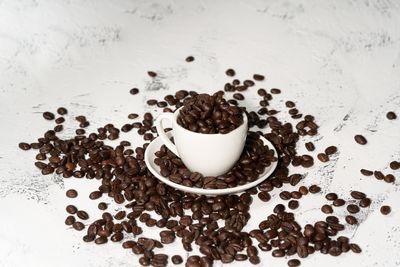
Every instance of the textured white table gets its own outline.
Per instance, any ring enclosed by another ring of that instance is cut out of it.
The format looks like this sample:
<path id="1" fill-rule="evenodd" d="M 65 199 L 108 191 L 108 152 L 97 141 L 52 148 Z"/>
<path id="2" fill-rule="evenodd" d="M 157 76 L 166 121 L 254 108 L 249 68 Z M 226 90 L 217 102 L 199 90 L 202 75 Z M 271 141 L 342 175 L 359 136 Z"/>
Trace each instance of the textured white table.
<path id="1" fill-rule="evenodd" d="M 385 118 L 386 111 L 393 110 L 400 116 L 400 2 L 395 0 L 333 1 L 131 1 L 82 1 L 0 0 L 0 211 L 0 266 L 138 266 L 137 257 L 115 244 L 97 246 L 81 242 L 82 233 L 77 233 L 64 225 L 66 204 L 73 203 L 95 215 L 95 202 L 82 200 L 98 185 L 95 181 L 71 179 L 65 182 L 56 176 L 41 176 L 33 164 L 34 152 L 21 152 L 16 145 L 21 141 L 32 142 L 54 124 L 43 120 L 41 112 L 64 106 L 70 110 L 70 116 L 85 114 L 92 123 L 91 130 L 110 121 L 118 125 L 125 123 L 127 114 L 134 111 L 145 111 L 144 100 L 181 89 L 211 92 L 221 88 L 226 80 L 224 69 L 234 67 L 242 80 L 255 73 L 266 74 L 267 80 L 262 84 L 265 88 L 278 87 L 284 92 L 273 101 L 280 107 L 285 99 L 294 99 L 303 113 L 314 114 L 320 126 L 320 135 L 313 138 L 319 151 L 332 144 L 339 146 L 339 155 L 328 164 L 312 167 L 302 184 L 318 183 L 324 192 L 337 191 L 348 200 L 351 188 L 365 191 L 374 201 L 371 207 L 360 214 L 361 226 L 348 228 L 345 233 L 362 246 L 363 254 L 348 253 L 337 258 L 317 253 L 302 261 L 302 266 L 400 266 L 400 173 L 386 168 L 391 160 L 400 158 L 400 119 L 389 121 Z M 325 218 L 318 209 L 325 202 L 322 195 L 307 197 L 301 200 L 297 218 L 304 223 Z M 360 175 L 359 169 L 364 167 L 393 173 L 399 178 L 394 186 Z M 247 229 L 252 229 L 271 212 L 272 207 L 279 202 L 276 198 L 267 204 L 255 203 L 251 222 Z M 286 266 L 286 259 L 274 259 L 269 253 L 262 253 L 262 266 Z M 80 197 L 72 202 L 65 198 L 64 188 L 79 187 Z M 151 84 L 146 70 L 155 70 L 161 74 L 160 84 Z M 365 146 L 358 145 L 352 140 L 355 133 L 363 133 L 370 142 Z M 386 217 L 379 213 L 381 203 L 392 205 L 393 213 Z M 185 254 L 178 241 L 164 251 Z M 256 105 L 256 94 L 247 93 L 246 106 Z M 134 85 L 141 89 L 140 95 L 132 96 L 127 93 Z M 132 132 L 122 136 L 137 143 L 141 140 Z M 189 64 L 183 61 L 187 55 L 195 55 L 196 61 Z M 145 236 L 157 237 L 157 231 L 146 230 Z M 63 134 L 71 136 L 73 123 Z M 346 213 L 342 208 L 334 210 L 338 216 Z M 281 192 L 275 189 L 273 197 Z M 231 266 L 244 266 L 237 262 Z"/>

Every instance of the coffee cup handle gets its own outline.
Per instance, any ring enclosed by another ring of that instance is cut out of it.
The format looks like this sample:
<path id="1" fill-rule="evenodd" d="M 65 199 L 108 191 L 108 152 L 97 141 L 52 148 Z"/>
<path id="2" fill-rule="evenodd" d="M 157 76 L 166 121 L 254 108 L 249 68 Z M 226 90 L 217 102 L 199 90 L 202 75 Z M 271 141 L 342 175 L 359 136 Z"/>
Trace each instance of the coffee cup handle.
<path id="1" fill-rule="evenodd" d="M 174 119 L 174 115 L 173 113 L 165 112 L 158 116 L 155 122 L 156 125 L 155 125 L 159 136 L 167 148 L 177 156 L 179 157 L 179 155 L 176 147 L 169 138 L 166 134 L 162 125 L 162 121 L 165 120 L 170 120 L 171 122 L 172 123 Z"/>

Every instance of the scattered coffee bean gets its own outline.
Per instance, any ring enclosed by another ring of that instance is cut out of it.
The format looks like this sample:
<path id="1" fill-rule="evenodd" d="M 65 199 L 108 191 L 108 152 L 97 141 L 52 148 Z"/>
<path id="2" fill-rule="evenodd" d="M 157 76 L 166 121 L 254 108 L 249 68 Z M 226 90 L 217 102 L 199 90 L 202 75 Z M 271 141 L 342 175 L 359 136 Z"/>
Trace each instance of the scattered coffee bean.
<path id="1" fill-rule="evenodd" d="M 87 212 L 82 210 L 79 210 L 76 215 L 77 215 L 77 217 L 83 220 L 85 220 L 89 219 L 89 216 Z"/>
<path id="2" fill-rule="evenodd" d="M 184 60 L 187 62 L 192 62 L 196 59 L 192 56 L 189 56 Z"/>
<path id="3" fill-rule="evenodd" d="M 139 93 L 139 89 L 137 88 L 133 88 L 131 89 L 130 90 L 130 94 L 135 95 Z"/>
<path id="4" fill-rule="evenodd" d="M 309 192 L 313 194 L 319 193 L 321 190 L 322 189 L 318 186 L 316 185 L 311 185 L 309 188 Z"/>
<path id="5" fill-rule="evenodd" d="M 312 142 L 309 142 L 305 143 L 305 146 L 308 151 L 310 151 L 310 152 L 315 150 L 315 147 L 313 143 Z"/>
<path id="6" fill-rule="evenodd" d="M 361 249 L 359 246 L 360 245 L 355 244 L 351 243 L 353 244 L 350 244 L 350 249 L 351 249 L 353 253 L 361 253 L 362 250 Z"/>
<path id="7" fill-rule="evenodd" d="M 365 145 L 367 142 L 367 141 L 365 137 L 361 135 L 355 135 L 355 136 L 354 138 L 357 143 L 361 145 Z"/>
<path id="8" fill-rule="evenodd" d="M 325 154 L 329 156 L 335 154 L 337 151 L 337 147 L 335 146 L 330 146 L 325 149 Z"/>
<path id="9" fill-rule="evenodd" d="M 329 157 L 324 153 L 319 153 L 317 156 L 317 157 L 321 162 L 325 162 L 329 161 Z"/>
<path id="10" fill-rule="evenodd" d="M 377 180 L 383 180 L 385 176 L 382 172 L 378 171 L 374 171 L 374 175 Z"/>
<path id="11" fill-rule="evenodd" d="M 244 100 L 244 96 L 240 93 L 236 93 L 232 95 L 234 96 L 233 97 L 237 100 Z"/>
<path id="12" fill-rule="evenodd" d="M 366 197 L 366 194 L 362 192 L 358 191 L 353 191 L 350 193 L 353 198 L 359 200 L 360 200 Z"/>
<path id="13" fill-rule="evenodd" d="M 18 145 L 20 149 L 24 150 L 28 150 L 32 148 L 31 147 L 28 143 L 20 142 L 22 143 L 18 143 L 20 144 Z"/>
<path id="14" fill-rule="evenodd" d="M 351 225 L 353 225 L 358 224 L 358 220 L 352 215 L 347 215 L 345 218 L 346 222 Z"/>
<path id="15" fill-rule="evenodd" d="M 150 77 L 155 78 L 157 75 L 157 73 L 153 71 L 148 71 L 147 73 Z"/>
<path id="16" fill-rule="evenodd" d="M 182 257 L 178 255 L 173 255 L 171 259 L 173 264 L 177 265 L 182 263 L 183 261 Z"/>
<path id="17" fill-rule="evenodd" d="M 381 205 L 380 212 L 384 215 L 388 215 L 391 211 L 391 207 L 387 205 L 383 205 L 382 207 Z"/>
<path id="18" fill-rule="evenodd" d="M 235 71 L 232 69 L 227 69 L 225 73 L 226 73 L 226 75 L 231 77 L 235 76 Z"/>
<path id="19" fill-rule="evenodd" d="M 325 198 L 328 200 L 333 201 L 337 199 L 338 199 L 338 197 L 336 193 L 329 193 L 325 195 Z"/>
<path id="20" fill-rule="evenodd" d="M 289 260 L 287 264 L 288 264 L 289 267 L 296 267 L 301 265 L 301 262 L 297 259 L 292 259 L 290 260 Z"/>
<path id="21" fill-rule="evenodd" d="M 371 199 L 366 197 L 362 199 L 361 199 L 359 203 L 359 205 L 360 207 L 365 208 L 370 206 L 372 201 L 371 200 Z"/>
<path id="22" fill-rule="evenodd" d="M 333 201 L 333 206 L 339 207 L 345 205 L 346 201 L 345 203 L 345 200 L 339 198 Z"/>
<path id="23" fill-rule="evenodd" d="M 347 211 L 350 213 L 354 214 L 359 212 L 360 210 L 359 206 L 358 206 L 354 204 L 349 204 L 347 207 Z"/>
<path id="24" fill-rule="evenodd" d="M 57 110 L 57 113 L 60 115 L 66 115 L 68 113 L 67 109 L 63 107 L 59 107 Z"/>
<path id="25" fill-rule="evenodd" d="M 392 161 L 389 166 L 391 166 L 389 167 L 393 170 L 397 170 L 400 169 L 400 162 L 398 161 Z"/>
<path id="26" fill-rule="evenodd" d="M 363 169 L 361 169 L 360 172 L 365 176 L 372 176 L 373 174 L 373 172 L 369 170 Z"/>
<path id="27" fill-rule="evenodd" d="M 65 221 L 65 224 L 69 226 L 69 225 L 73 225 L 75 222 L 76 221 L 74 216 L 71 215 L 67 217 Z"/>
<path id="28" fill-rule="evenodd" d="M 386 116 L 388 120 L 393 120 L 397 118 L 397 115 L 393 112 L 391 111 L 387 113 Z"/>
<path id="29" fill-rule="evenodd" d="M 44 111 L 43 116 L 46 120 L 53 120 L 55 119 L 55 115 L 53 113 L 49 112 L 45 112 Z"/>
<path id="30" fill-rule="evenodd" d="M 134 113 L 130 113 L 128 116 L 128 118 L 133 120 L 134 119 L 138 118 L 139 117 L 138 114 Z"/>
<path id="31" fill-rule="evenodd" d="M 293 210 L 298 208 L 299 206 L 299 202 L 296 200 L 290 200 L 288 203 L 288 207 Z"/>
<path id="32" fill-rule="evenodd" d="M 329 205 L 324 205 L 321 207 L 321 211 L 326 214 L 334 213 L 333 212 L 333 210 L 331 206 Z"/>
<path id="33" fill-rule="evenodd" d="M 69 198 L 76 198 L 78 196 L 78 192 L 77 191 L 73 189 L 70 189 L 66 191 L 66 196 Z"/>
<path id="34" fill-rule="evenodd" d="M 254 74 L 253 77 L 254 80 L 258 81 L 262 81 L 266 78 L 262 75 L 258 74 Z"/>
<path id="35" fill-rule="evenodd" d="M 98 205 L 98 209 L 102 210 L 106 210 L 108 206 L 106 203 L 102 202 L 101 201 Z"/>
<path id="36" fill-rule="evenodd" d="M 70 214 L 74 214 L 77 213 L 78 210 L 77 209 L 74 205 L 69 205 L 66 207 L 66 211 Z"/>
<path id="37" fill-rule="evenodd" d="M 73 224 L 73 228 L 78 231 L 82 231 L 85 227 L 83 223 L 81 222 L 74 222 Z"/>
<path id="38" fill-rule="evenodd" d="M 388 183 L 394 183 L 395 181 L 395 176 L 391 174 L 388 174 L 384 176 L 383 180 Z"/>

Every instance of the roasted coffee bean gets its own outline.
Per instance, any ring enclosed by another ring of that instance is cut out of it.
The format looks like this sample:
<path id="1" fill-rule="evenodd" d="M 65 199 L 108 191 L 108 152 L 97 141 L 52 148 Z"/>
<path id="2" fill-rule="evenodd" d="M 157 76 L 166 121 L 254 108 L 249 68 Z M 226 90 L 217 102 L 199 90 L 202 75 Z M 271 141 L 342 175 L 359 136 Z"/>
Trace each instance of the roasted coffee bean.
<path id="1" fill-rule="evenodd" d="M 89 194 L 89 198 L 93 200 L 100 198 L 102 196 L 102 192 L 98 191 L 94 191 Z"/>
<path id="2" fill-rule="evenodd" d="M 86 211 L 80 210 L 78 211 L 77 212 L 77 217 L 83 220 L 87 220 L 89 217 L 88 213 Z"/>
<path id="3" fill-rule="evenodd" d="M 74 216 L 70 215 L 71 216 L 67 216 L 67 218 L 65 220 L 65 224 L 68 225 L 73 225 L 75 222 L 76 221 Z"/>
<path id="4" fill-rule="evenodd" d="M 226 73 L 226 75 L 231 77 L 235 76 L 235 71 L 232 69 L 227 69 L 225 73 Z"/>
<path id="5" fill-rule="evenodd" d="M 259 199 L 264 202 L 268 202 L 271 198 L 270 194 L 266 191 L 261 191 L 258 195 Z"/>
<path id="6" fill-rule="evenodd" d="M 63 107 L 59 107 L 57 110 L 57 113 L 60 115 L 66 115 L 68 113 L 67 109 Z"/>
<path id="7" fill-rule="evenodd" d="M 131 120 L 138 118 L 139 116 L 139 115 L 135 113 L 131 113 L 128 115 L 128 119 L 133 119 Z"/>
<path id="8" fill-rule="evenodd" d="M 256 265 L 260 263 L 260 258 L 257 256 L 253 256 L 255 257 L 250 257 L 249 260 L 250 263 L 254 265 Z"/>
<path id="9" fill-rule="evenodd" d="M 353 253 L 361 253 L 362 251 L 360 247 L 359 246 L 359 245 L 353 243 L 351 244 L 350 245 L 350 249 L 351 249 Z"/>
<path id="10" fill-rule="evenodd" d="M 394 175 L 390 174 L 388 174 L 384 176 L 383 180 L 388 183 L 393 183 L 395 182 L 395 178 Z"/>
<path id="11" fill-rule="evenodd" d="M 293 210 L 298 208 L 299 206 L 299 202 L 296 200 L 290 200 L 288 203 L 288 207 Z"/>
<path id="12" fill-rule="evenodd" d="M 83 223 L 81 222 L 74 222 L 73 224 L 73 228 L 78 231 L 82 231 L 85 227 Z"/>
<path id="13" fill-rule="evenodd" d="M 254 74 L 253 77 L 254 80 L 258 81 L 262 81 L 266 78 L 262 75 L 258 74 Z"/>
<path id="14" fill-rule="evenodd" d="M 383 180 L 385 176 L 382 172 L 378 171 L 374 171 L 374 175 L 376 179 L 381 180 Z"/>
<path id="15" fill-rule="evenodd" d="M 103 236 L 101 236 L 99 237 L 94 240 L 95 244 L 100 245 L 100 244 L 104 244 L 108 242 L 108 238 Z"/>
<path id="16" fill-rule="evenodd" d="M 369 207 L 371 204 L 371 199 L 366 197 L 362 199 L 361 199 L 359 203 L 359 206 L 363 208 Z"/>
<path id="17" fill-rule="evenodd" d="M 73 189 L 70 189 L 66 191 L 66 196 L 69 198 L 76 198 L 78 196 L 78 192 L 77 191 Z"/>
<path id="18" fill-rule="evenodd" d="M 19 148 L 23 150 L 27 150 L 31 149 L 31 146 L 27 143 L 22 142 L 20 143 L 19 144 Z"/>
<path id="19" fill-rule="evenodd" d="M 335 199 L 332 204 L 334 205 L 332 206 L 339 207 L 345 205 L 346 201 L 345 203 L 345 200 L 338 198 L 339 199 Z"/>
<path id="20" fill-rule="evenodd" d="M 324 205 L 321 207 L 321 211 L 326 214 L 334 213 L 333 212 L 333 210 L 331 206 L 329 205 Z"/>
<path id="21" fill-rule="evenodd" d="M 317 156 L 317 157 L 321 162 L 325 162 L 329 161 L 329 157 L 324 153 L 319 153 Z"/>
<path id="22" fill-rule="evenodd" d="M 153 71 L 148 71 L 147 73 L 150 77 L 155 78 L 157 75 L 157 73 Z"/>
<path id="23" fill-rule="evenodd" d="M 365 176 L 372 176 L 373 174 L 373 172 L 369 170 L 363 169 L 361 169 L 360 172 Z"/>
<path id="24" fill-rule="evenodd" d="M 397 115 L 393 112 L 391 111 L 387 113 L 386 116 L 388 120 L 393 120 L 397 118 Z"/>
<path id="25" fill-rule="evenodd" d="M 55 119 L 55 115 L 53 113 L 49 112 L 44 112 L 43 115 L 44 119 L 49 120 L 53 120 Z"/>
<path id="26" fill-rule="evenodd" d="M 364 136 L 360 135 L 355 135 L 354 138 L 357 143 L 361 145 L 365 145 L 367 142 L 366 138 Z"/>
<path id="27" fill-rule="evenodd" d="M 195 58 L 193 56 L 189 56 L 187 57 L 186 57 L 185 61 L 188 62 L 193 62 Z"/>
<path id="28" fill-rule="evenodd" d="M 321 190 L 322 189 L 318 186 L 316 185 L 311 185 L 309 188 L 309 192 L 313 194 L 319 193 Z"/>
<path id="29" fill-rule="evenodd" d="M 287 200 L 291 199 L 291 193 L 287 191 L 282 191 L 279 195 L 282 200 Z"/>
<path id="30" fill-rule="evenodd" d="M 101 201 L 98 205 L 98 209 L 102 210 L 106 210 L 108 206 L 106 203 L 102 202 Z"/>
<path id="31" fill-rule="evenodd" d="M 336 153 L 337 151 L 337 147 L 335 146 L 330 146 L 325 149 L 325 154 L 329 156 Z"/>
<path id="32" fill-rule="evenodd" d="M 298 190 L 302 195 L 307 195 L 309 191 L 308 188 L 304 186 L 300 186 Z"/>
<path id="33" fill-rule="evenodd" d="M 158 101 L 154 99 L 149 99 L 148 101 L 147 99 L 147 104 L 151 106 L 156 105 Z"/>
<path id="34" fill-rule="evenodd" d="M 347 211 L 350 213 L 354 214 L 359 212 L 360 210 L 360 209 L 357 205 L 353 204 L 349 204 L 347 207 Z"/>
<path id="35" fill-rule="evenodd" d="M 77 209 L 74 205 L 68 205 L 67 207 L 66 205 L 66 210 L 69 214 L 73 214 L 77 213 L 78 210 Z"/>
<path id="36" fill-rule="evenodd" d="M 304 144 L 306 145 L 305 146 L 308 151 L 314 151 L 315 149 L 315 147 L 313 143 L 312 142 L 308 142 Z"/>
<path id="37" fill-rule="evenodd" d="M 131 89 L 130 90 L 130 94 L 135 95 L 139 93 L 139 89 L 137 88 L 133 88 Z"/>
<path id="38" fill-rule="evenodd" d="M 366 197 L 366 194 L 362 192 L 358 191 L 353 191 L 350 193 L 353 198 L 359 200 L 360 200 Z"/>
<path id="39" fill-rule="evenodd" d="M 247 80 L 243 81 L 243 84 L 247 87 L 251 87 L 255 85 L 255 83 L 251 80 Z"/>
<path id="40" fill-rule="evenodd" d="M 358 220 L 353 216 L 351 215 L 347 215 L 345 218 L 346 222 L 351 225 L 353 225 L 358 224 Z"/>
<path id="41" fill-rule="evenodd" d="M 400 162 L 398 161 L 392 161 L 389 166 L 392 170 L 396 170 L 400 169 Z"/>
<path id="42" fill-rule="evenodd" d="M 280 213 L 284 211 L 285 210 L 285 206 L 282 204 L 278 204 L 274 207 L 273 212 L 276 213 Z"/>
<path id="43" fill-rule="evenodd" d="M 336 193 L 329 193 L 325 195 L 325 198 L 328 200 L 333 201 L 337 199 L 338 199 L 338 197 Z"/>
<path id="44" fill-rule="evenodd" d="M 288 264 L 289 267 L 296 267 L 301 265 L 301 262 L 297 259 L 292 259 L 290 260 L 289 260 L 287 264 Z"/>
<path id="45" fill-rule="evenodd" d="M 61 124 L 65 122 L 65 119 L 62 117 L 58 117 L 55 121 L 56 124 Z"/>
<path id="46" fill-rule="evenodd" d="M 237 100 L 244 100 L 244 96 L 240 93 L 236 93 L 232 95 L 234 96 L 233 97 Z"/>
<path id="47" fill-rule="evenodd" d="M 380 212 L 384 215 L 388 215 L 391 211 L 391 207 L 387 205 L 383 205 L 382 207 L 381 205 Z"/>
<path id="48" fill-rule="evenodd" d="M 126 212 L 122 210 L 118 212 L 114 215 L 114 218 L 117 220 L 121 220 L 125 218 L 126 214 Z"/>
<path id="49" fill-rule="evenodd" d="M 173 264 L 177 265 L 182 263 L 183 261 L 182 257 L 178 255 L 173 255 L 171 259 Z"/>
<path id="50" fill-rule="evenodd" d="M 54 131 L 57 132 L 61 132 L 63 129 L 63 125 L 58 125 L 54 127 Z"/>
<path id="51" fill-rule="evenodd" d="M 276 88 L 273 88 L 269 91 L 273 94 L 280 94 L 281 92 L 281 90 Z"/>

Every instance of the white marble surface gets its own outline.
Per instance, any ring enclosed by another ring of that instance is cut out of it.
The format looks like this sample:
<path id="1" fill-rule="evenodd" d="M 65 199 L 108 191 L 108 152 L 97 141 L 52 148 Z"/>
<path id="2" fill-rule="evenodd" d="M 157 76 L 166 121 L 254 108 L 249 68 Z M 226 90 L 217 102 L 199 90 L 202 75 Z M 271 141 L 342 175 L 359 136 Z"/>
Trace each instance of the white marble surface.
<path id="1" fill-rule="evenodd" d="M 42 177 L 33 165 L 34 152 L 23 152 L 16 148 L 20 141 L 33 141 L 53 124 L 42 119 L 41 112 L 65 105 L 70 111 L 69 117 L 84 113 L 92 123 L 91 130 L 111 120 L 120 125 L 127 121 L 126 115 L 133 111 L 144 111 L 144 100 L 181 89 L 190 89 L 209 92 L 221 88 L 225 81 L 224 69 L 234 67 L 243 79 L 258 71 L 268 77 L 261 85 L 267 88 L 280 87 L 284 92 L 275 99 L 274 104 L 281 108 L 285 99 L 295 99 L 301 112 L 315 115 L 320 126 L 320 135 L 313 138 L 319 151 L 332 144 L 339 146 L 339 154 L 329 164 L 316 166 L 306 171 L 308 175 L 302 184 L 320 183 L 324 192 L 338 191 L 347 199 L 352 188 L 365 191 L 374 201 L 371 207 L 360 214 L 361 226 L 348 228 L 345 233 L 362 246 L 364 252 L 359 255 L 351 253 L 335 258 L 317 253 L 302 261 L 302 266 L 400 266 L 400 173 L 388 169 L 388 162 L 400 158 L 400 119 L 389 121 L 385 118 L 386 111 L 393 110 L 400 114 L 400 2 L 395 0 L 325 1 L 212 1 L 156 1 L 0 0 L 0 211 L 0 266 L 138 266 L 137 258 L 114 243 L 101 246 L 83 243 L 82 236 L 64 225 L 66 199 L 64 195 L 65 188 L 79 187 L 80 197 L 71 202 L 95 215 L 96 205 L 91 201 L 83 201 L 89 192 L 98 186 L 94 181 L 63 180 L 56 176 Z M 297 215 L 302 223 L 324 218 L 318 209 L 324 201 L 322 195 L 303 198 Z M 394 173 L 398 179 L 394 186 L 361 175 L 358 170 L 363 167 Z M 255 203 L 249 230 L 265 218 L 278 201 L 275 199 L 267 204 Z M 286 266 L 286 259 L 273 259 L 269 253 L 261 253 L 263 266 Z M 355 133 L 363 133 L 370 142 L 365 146 L 356 145 L 353 139 Z M 379 213 L 381 203 L 392 205 L 393 213 L 385 218 Z M 160 73 L 159 81 L 151 83 L 145 72 L 151 69 Z M 256 106 L 255 93 L 247 93 L 246 106 Z M 167 246 L 166 251 L 185 254 L 180 245 Z M 141 93 L 134 97 L 127 93 L 132 86 L 140 87 Z M 141 140 L 132 132 L 123 137 L 137 143 Z M 195 55 L 196 61 L 190 64 L 183 61 L 187 55 Z M 146 236 L 158 236 L 156 231 L 146 230 Z M 73 121 L 63 135 L 72 134 Z M 334 211 L 341 216 L 346 212 L 341 208 Z M 231 266 L 244 266 L 237 262 Z M 280 193 L 275 189 L 273 197 Z"/>

